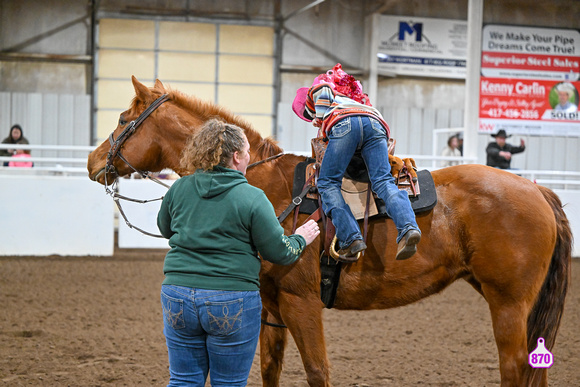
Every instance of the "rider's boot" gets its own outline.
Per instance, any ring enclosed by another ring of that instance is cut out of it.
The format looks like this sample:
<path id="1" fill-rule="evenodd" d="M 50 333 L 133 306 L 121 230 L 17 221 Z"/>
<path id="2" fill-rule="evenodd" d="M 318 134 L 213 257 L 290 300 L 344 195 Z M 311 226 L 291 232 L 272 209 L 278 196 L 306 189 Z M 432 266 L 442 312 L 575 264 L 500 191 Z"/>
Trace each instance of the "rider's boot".
<path id="1" fill-rule="evenodd" d="M 339 260 L 343 262 L 354 262 L 358 260 L 358 254 L 367 248 L 367 246 L 362 239 L 357 239 L 352 242 L 348 247 L 338 250 Z"/>
<path id="2" fill-rule="evenodd" d="M 419 242 L 421 238 L 421 233 L 416 230 L 412 229 L 407 232 L 399 242 L 397 251 L 396 260 L 405 260 L 413 256 L 417 250 L 416 246 Z"/>

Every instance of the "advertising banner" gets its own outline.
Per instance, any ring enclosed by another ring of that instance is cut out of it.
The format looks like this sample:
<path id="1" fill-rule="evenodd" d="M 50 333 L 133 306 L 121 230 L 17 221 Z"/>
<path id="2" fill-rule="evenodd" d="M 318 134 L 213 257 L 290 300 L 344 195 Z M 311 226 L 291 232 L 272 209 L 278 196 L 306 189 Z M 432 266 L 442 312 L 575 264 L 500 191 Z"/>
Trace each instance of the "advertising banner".
<path id="1" fill-rule="evenodd" d="M 379 16 L 379 43 L 378 54 L 378 69 L 399 75 L 464 79 L 466 72 L 467 42 L 467 22 L 459 20 L 421 18 L 404 16 Z"/>
<path id="2" fill-rule="evenodd" d="M 480 89 L 480 132 L 494 133 L 503 128 L 511 134 L 580 136 L 580 115 L 578 111 L 580 80 L 580 31 L 570 30 L 509 26 L 487 25 L 483 29 Z"/>
<path id="3" fill-rule="evenodd" d="M 483 30 L 481 73 L 486 77 L 509 78 L 544 79 L 566 81 L 578 81 L 580 73 L 580 32 L 575 30 L 568 30 L 512 26 L 494 25 L 486 25 Z"/>
<path id="4" fill-rule="evenodd" d="M 580 135 L 580 114 L 577 108 L 579 82 L 563 82 L 540 80 L 489 78 L 482 77 L 480 81 L 480 132 L 494 133 L 501 129 L 505 129 L 511 134 L 542 135 Z"/>

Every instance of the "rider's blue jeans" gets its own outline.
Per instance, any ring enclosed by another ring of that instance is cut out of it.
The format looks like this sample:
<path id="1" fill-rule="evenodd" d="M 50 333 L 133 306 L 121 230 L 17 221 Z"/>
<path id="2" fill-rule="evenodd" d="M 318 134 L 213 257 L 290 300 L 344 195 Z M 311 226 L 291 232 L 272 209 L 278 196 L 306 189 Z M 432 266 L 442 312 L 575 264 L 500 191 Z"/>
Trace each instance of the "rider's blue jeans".
<path id="1" fill-rule="evenodd" d="M 391 173 L 391 169 L 388 157 L 388 148 L 386 131 L 378 121 L 368 116 L 350 116 L 341 120 L 333 127 L 328 135 L 329 141 L 323 160 L 318 181 L 318 188 L 321 195 L 324 212 L 332 217 L 340 249 L 349 245 L 355 240 L 362 238 L 359 226 L 349 207 L 345 202 L 340 190 L 343 177 L 347 167 L 356 151 L 360 150 L 367 167 L 373 190 L 385 203 L 388 216 L 392 218 L 398 231 L 397 243 L 411 229 L 419 230 L 408 196 L 407 192 L 399 190 Z"/>
<path id="2" fill-rule="evenodd" d="M 163 285 L 161 291 L 161 301 L 164 319 L 164 328 L 169 358 L 170 381 L 168 386 L 204 386 L 209 370 L 211 386 L 246 386 L 256 349 L 260 330 L 262 305 L 259 291 L 226 291 L 197 289 L 179 286 Z"/>

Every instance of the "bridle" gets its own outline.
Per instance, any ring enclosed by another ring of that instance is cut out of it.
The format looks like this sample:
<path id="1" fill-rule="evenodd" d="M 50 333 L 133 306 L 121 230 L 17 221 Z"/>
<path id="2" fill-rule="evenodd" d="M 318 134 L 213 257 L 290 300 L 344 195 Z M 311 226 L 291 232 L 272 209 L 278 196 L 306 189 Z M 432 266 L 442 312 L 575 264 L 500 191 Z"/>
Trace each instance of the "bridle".
<path id="1" fill-rule="evenodd" d="M 118 188 L 119 176 L 113 163 L 116 157 L 120 159 L 134 171 L 144 178 L 149 179 L 169 189 L 169 186 L 150 174 L 150 172 L 137 169 L 122 155 L 121 148 L 125 142 L 136 130 L 160 105 L 169 100 L 168 94 L 164 94 L 158 98 L 144 111 L 139 116 L 136 120 L 131 121 L 116 139 L 113 137 L 114 131 L 109 135 L 110 149 L 107 155 L 105 170 L 105 192 L 112 197 L 118 208 L 128 227 L 136 230 L 146 235 L 159 238 L 164 238 L 159 234 L 154 234 L 146 231 L 134 225 L 129 221 L 122 208 L 120 199 L 143 204 L 150 202 L 162 200 L 164 196 L 154 199 L 144 200 L 127 197 L 118 193 Z M 115 176 L 115 180 L 109 185 L 107 178 L 108 172 Z"/>
<path id="2" fill-rule="evenodd" d="M 261 160 L 258 161 L 248 165 L 247 168 L 248 169 L 269 161 L 276 159 L 284 155 L 286 153 L 282 152 L 275 155 L 269 157 L 265 159 Z"/>
<path id="3" fill-rule="evenodd" d="M 105 169 L 105 192 L 112 197 L 127 226 L 151 237 L 164 238 L 162 235 L 148 232 L 134 225 L 130 222 L 125 214 L 121 205 L 120 200 L 125 200 L 142 204 L 156 201 L 163 200 L 164 196 L 154 199 L 148 199 L 144 200 L 127 197 L 118 193 L 118 188 L 119 176 L 113 163 L 116 157 L 121 160 L 135 172 L 143 178 L 151 180 L 169 189 L 171 187 L 153 176 L 147 171 L 140 170 L 136 168 L 122 155 L 121 150 L 122 146 L 127 140 L 136 130 L 160 105 L 169 100 L 168 94 L 164 94 L 158 98 L 144 111 L 139 116 L 136 120 L 131 121 L 116 139 L 113 137 L 114 131 L 109 135 L 110 149 L 107 155 Z M 285 154 L 282 152 L 275 155 L 248 165 L 247 169 L 278 158 Z M 107 173 L 111 173 L 115 178 L 111 184 L 107 183 Z"/>
<path id="4" fill-rule="evenodd" d="M 133 135 L 136 130 L 158 107 L 169 99 L 167 94 L 164 94 L 156 99 L 146 110 L 142 112 L 136 120 L 131 121 L 116 139 L 113 138 L 114 131 L 109 135 L 110 149 L 107 155 L 107 159 L 105 168 L 105 172 L 114 174 L 118 176 L 115 168 L 113 164 L 114 159 L 118 156 L 120 159 L 132 169 L 140 174 L 147 174 L 147 172 L 138 170 L 134 167 L 125 159 L 121 153 L 121 147 L 130 136 Z M 105 183 L 106 181 L 106 173 L 105 175 Z"/>

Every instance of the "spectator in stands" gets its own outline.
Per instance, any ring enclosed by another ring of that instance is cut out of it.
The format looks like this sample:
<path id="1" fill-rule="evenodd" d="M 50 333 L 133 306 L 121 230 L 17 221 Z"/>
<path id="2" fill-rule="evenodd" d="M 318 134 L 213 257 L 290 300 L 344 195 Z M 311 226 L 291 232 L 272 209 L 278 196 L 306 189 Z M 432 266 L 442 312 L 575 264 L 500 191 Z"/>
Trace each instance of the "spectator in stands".
<path id="1" fill-rule="evenodd" d="M 10 130 L 9 136 L 5 138 L 2 142 L 2 144 L 29 144 L 29 141 L 23 136 L 23 132 L 21 126 L 15 123 Z M 9 157 L 17 153 L 17 149 L 15 148 L 13 149 L 0 149 L 0 156 L 5 156 Z M 24 153 L 26 154 L 30 154 L 30 150 L 25 150 Z M 4 162 L 3 165 L 8 167 L 9 162 Z"/>
<path id="2" fill-rule="evenodd" d="M 12 155 L 12 160 L 8 162 L 8 167 L 32 168 L 34 163 L 26 159 L 30 159 L 30 154 L 25 153 L 25 150 L 21 149 L 17 149 L 15 154 Z"/>
<path id="3" fill-rule="evenodd" d="M 460 152 L 461 156 L 463 156 L 463 132 L 458 132 L 456 135 L 456 136 L 458 140 L 458 144 L 457 148 Z"/>
<path id="4" fill-rule="evenodd" d="M 447 146 L 442 150 L 441 156 L 448 157 L 460 157 L 461 153 L 458 148 L 459 143 L 458 136 L 454 135 L 448 138 Z M 441 163 L 441 167 L 446 167 L 460 164 L 460 161 L 444 160 Z"/>
<path id="5" fill-rule="evenodd" d="M 520 153 L 525 150 L 525 141 L 522 139 L 519 147 L 506 143 L 506 139 L 512 135 L 507 136 L 505 129 L 500 129 L 497 134 L 490 135 L 495 138 L 495 142 L 489 143 L 486 149 L 487 157 L 487 165 L 493 167 L 503 169 L 510 169 L 511 159 L 513 154 Z"/>

